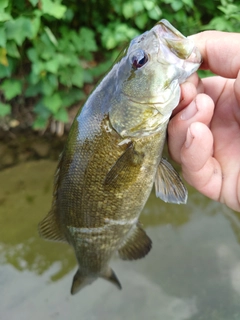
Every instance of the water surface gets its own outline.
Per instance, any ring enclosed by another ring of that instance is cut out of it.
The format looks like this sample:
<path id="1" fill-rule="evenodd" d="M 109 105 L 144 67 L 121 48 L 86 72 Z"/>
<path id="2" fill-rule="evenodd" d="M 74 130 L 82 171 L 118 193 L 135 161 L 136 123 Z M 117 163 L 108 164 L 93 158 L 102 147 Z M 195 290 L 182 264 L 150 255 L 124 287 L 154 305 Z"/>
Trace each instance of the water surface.
<path id="1" fill-rule="evenodd" d="M 67 244 L 47 242 L 39 238 L 37 231 L 37 224 L 50 209 L 53 175 L 57 163 L 46 160 L 24 163 L 0 172 L 0 286 L 1 290 L 0 309 L 0 319 L 15 320 L 70 319 L 93 320 L 147 320 L 240 320 L 240 215 L 220 204 L 207 199 L 189 187 L 189 199 L 187 205 L 172 205 L 163 203 L 152 194 L 141 216 L 141 220 L 148 234 L 153 241 L 153 247 L 150 253 L 143 259 L 131 262 L 114 259 L 111 264 L 122 284 L 124 290 L 120 291 L 101 278 L 74 296 L 70 295 L 71 282 L 77 267 L 72 249 Z"/>

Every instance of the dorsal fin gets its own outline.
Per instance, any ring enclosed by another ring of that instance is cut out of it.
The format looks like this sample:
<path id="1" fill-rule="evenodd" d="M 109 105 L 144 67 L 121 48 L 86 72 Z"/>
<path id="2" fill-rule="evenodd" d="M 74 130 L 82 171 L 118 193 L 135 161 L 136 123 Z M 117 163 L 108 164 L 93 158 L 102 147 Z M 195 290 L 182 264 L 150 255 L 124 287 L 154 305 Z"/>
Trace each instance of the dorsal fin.
<path id="1" fill-rule="evenodd" d="M 118 250 L 119 256 L 124 260 L 134 260 L 142 258 L 150 251 L 152 246 L 152 242 L 145 232 L 141 227 L 139 223 L 138 224 L 138 225 L 133 226 L 133 229 L 130 234 L 124 242 L 124 243 Z"/>

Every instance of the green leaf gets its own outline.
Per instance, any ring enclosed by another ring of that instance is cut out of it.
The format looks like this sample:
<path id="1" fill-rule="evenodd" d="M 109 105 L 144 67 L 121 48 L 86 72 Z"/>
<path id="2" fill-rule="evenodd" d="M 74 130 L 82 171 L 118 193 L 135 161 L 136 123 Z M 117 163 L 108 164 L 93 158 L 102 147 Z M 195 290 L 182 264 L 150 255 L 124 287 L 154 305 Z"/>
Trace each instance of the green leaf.
<path id="1" fill-rule="evenodd" d="M 54 119 L 58 121 L 66 123 L 67 121 L 68 123 L 68 114 L 65 108 L 60 108 L 54 115 Z"/>
<path id="2" fill-rule="evenodd" d="M 0 117 L 3 117 L 11 113 L 11 106 L 9 104 L 5 104 L 0 102 Z"/>
<path id="3" fill-rule="evenodd" d="M 33 63 L 37 61 L 38 61 L 38 55 L 37 50 L 33 47 L 27 50 L 27 55 L 30 61 L 34 62 Z"/>
<path id="4" fill-rule="evenodd" d="M 58 86 L 58 77 L 55 75 L 50 74 L 47 76 L 47 80 L 50 86 L 54 87 L 52 88 L 57 88 Z"/>
<path id="5" fill-rule="evenodd" d="M 4 80 L 0 87 L 0 88 L 3 92 L 6 99 L 9 100 L 10 100 L 16 96 L 20 94 L 21 94 L 22 90 L 22 82 L 19 80 L 9 79 L 5 79 L 7 80 Z"/>
<path id="6" fill-rule="evenodd" d="M 43 13 L 50 15 L 56 18 L 57 19 L 61 19 L 64 15 L 67 9 L 67 7 L 58 3 L 57 1 L 46 0 L 42 0 L 42 9 Z"/>
<path id="7" fill-rule="evenodd" d="M 45 118 L 40 115 L 39 117 L 38 115 L 34 121 L 33 126 L 32 126 L 34 130 L 37 130 L 46 128 L 48 122 L 48 118 Z"/>
<path id="8" fill-rule="evenodd" d="M 5 29 L 2 25 L 0 28 L 0 47 L 1 47 L 5 48 L 6 46 L 6 36 Z"/>
<path id="9" fill-rule="evenodd" d="M 49 96 L 53 94 L 54 92 L 58 87 L 58 83 L 57 76 L 52 74 L 48 74 L 44 80 L 42 80 L 42 91 L 41 91 L 44 95 Z"/>
<path id="10" fill-rule="evenodd" d="M 72 84 L 71 79 L 71 74 L 69 73 L 69 69 L 67 68 L 61 68 L 63 69 L 59 70 L 59 80 L 61 84 L 67 86 L 67 87 L 71 87 Z"/>
<path id="11" fill-rule="evenodd" d="M 184 4 L 186 4 L 188 7 L 193 8 L 194 8 L 194 5 L 193 0 L 182 0 Z"/>
<path id="12" fill-rule="evenodd" d="M 36 85 L 40 82 L 38 81 L 41 81 L 41 76 L 39 74 L 35 74 L 32 69 L 32 73 L 31 71 L 28 78 L 28 80 L 31 85 Z"/>
<path id="13" fill-rule="evenodd" d="M 179 10 L 183 7 L 183 5 L 182 1 L 176 0 L 177 1 L 173 1 L 171 4 L 171 5 L 173 9 L 173 10 L 177 12 Z"/>
<path id="14" fill-rule="evenodd" d="M 1 48 L 0 46 L 0 65 L 8 66 L 7 51 L 5 48 Z"/>
<path id="15" fill-rule="evenodd" d="M 203 27 L 202 29 L 215 29 L 220 31 L 224 31 L 233 32 L 233 27 L 230 22 L 226 20 L 222 17 L 216 17 L 212 19 L 209 24 Z"/>
<path id="16" fill-rule="evenodd" d="M 15 60 L 14 60 L 10 58 L 8 60 L 8 65 L 4 65 L 0 64 L 0 78 L 11 77 L 12 74 L 15 68 Z M 1 57 L 1 52 L 0 55 Z"/>
<path id="17" fill-rule="evenodd" d="M 11 20 L 12 18 L 10 14 L 3 12 L 2 14 L 0 11 L 0 22 L 3 22 Z"/>
<path id="18" fill-rule="evenodd" d="M 84 75 L 83 73 L 83 69 L 79 66 L 74 69 L 72 74 L 71 77 L 72 84 L 75 85 L 80 88 L 83 86 L 83 79 Z"/>
<path id="19" fill-rule="evenodd" d="M 49 38 L 50 42 L 51 41 L 54 46 L 57 46 L 58 44 L 58 42 L 55 36 L 52 32 L 49 27 L 46 26 L 44 29 Z"/>
<path id="20" fill-rule="evenodd" d="M 126 18 L 124 19 L 128 19 L 134 16 L 135 13 L 134 10 L 132 3 L 128 2 L 125 2 L 123 5 L 123 10 L 122 8 L 123 16 Z"/>
<path id="21" fill-rule="evenodd" d="M 71 88 L 68 92 L 61 92 L 62 102 L 62 106 L 66 108 L 70 106 L 74 103 L 83 99 L 85 99 L 85 95 L 83 91 L 79 89 L 75 88 Z"/>
<path id="22" fill-rule="evenodd" d="M 114 33 L 112 31 L 107 28 L 103 31 L 102 35 L 101 39 L 102 39 L 103 46 L 107 49 L 114 49 L 112 48 L 116 47 L 117 43 L 116 38 L 115 40 Z"/>
<path id="23" fill-rule="evenodd" d="M 92 83 L 94 81 L 93 78 L 91 71 L 88 69 L 84 69 L 83 71 L 83 75 L 84 83 Z"/>
<path id="24" fill-rule="evenodd" d="M 20 57 L 20 56 L 16 43 L 13 41 L 8 41 L 6 47 L 7 52 L 8 56 L 12 56 L 11 57 L 19 59 Z"/>
<path id="25" fill-rule="evenodd" d="M 37 35 L 40 28 L 41 22 L 41 21 L 40 17 L 37 16 L 32 19 L 31 20 L 31 28 L 30 32 L 31 30 L 29 37 L 29 39 L 34 39 Z"/>
<path id="26" fill-rule="evenodd" d="M 144 8 L 142 0 L 138 1 L 140 0 L 136 1 L 138 0 L 134 0 L 132 3 L 135 13 L 136 13 L 140 12 L 144 10 Z"/>
<path id="27" fill-rule="evenodd" d="M 8 6 L 9 2 L 9 0 L 1 0 L 0 3 L 0 12 L 4 11 L 4 9 Z"/>
<path id="28" fill-rule="evenodd" d="M 42 61 L 38 60 L 37 61 L 36 60 L 32 66 L 32 73 L 38 76 L 41 74 L 45 71 L 45 65 Z"/>
<path id="29" fill-rule="evenodd" d="M 61 97 L 59 93 L 54 93 L 53 95 L 49 96 L 45 96 L 43 99 L 43 103 L 47 109 L 51 111 L 54 115 L 57 112 L 62 105 L 62 101 Z"/>
<path id="30" fill-rule="evenodd" d="M 137 16 L 134 20 L 138 28 L 143 29 L 144 29 L 148 21 L 148 16 L 145 12 L 143 13 L 142 14 Z"/>
<path id="31" fill-rule="evenodd" d="M 59 61 L 57 59 L 53 59 L 48 61 L 45 63 L 45 70 L 50 72 L 54 74 L 56 74 L 58 70 L 59 66 Z"/>
<path id="32" fill-rule="evenodd" d="M 50 41 L 46 34 L 44 33 L 45 34 L 41 36 L 41 40 L 34 42 L 34 46 L 36 49 L 38 56 L 45 60 L 47 60 L 51 59 L 55 56 L 56 52 L 56 48 L 55 47 Z"/>
<path id="33" fill-rule="evenodd" d="M 36 104 L 33 109 L 34 113 L 40 118 L 47 120 L 51 115 L 50 109 L 49 111 L 45 106 L 43 102 L 43 99 L 40 99 Z"/>
<path id="34" fill-rule="evenodd" d="M 36 6 L 38 4 L 39 0 L 29 0 L 29 2 L 33 5 L 31 6 Z"/>
<path id="35" fill-rule="evenodd" d="M 29 85 L 26 90 L 25 93 L 25 97 L 34 97 L 38 95 L 40 93 L 42 93 L 42 86 L 40 82 L 36 83 L 38 84 L 29 84 Z"/>
<path id="36" fill-rule="evenodd" d="M 154 8 L 148 11 L 148 15 L 151 19 L 155 20 L 159 20 L 159 19 L 162 14 L 162 13 L 161 9 L 157 6 L 154 7 Z"/>
<path id="37" fill-rule="evenodd" d="M 153 9 L 155 5 L 154 1 L 144 0 L 143 2 L 144 6 L 148 11 Z"/>
<path id="38" fill-rule="evenodd" d="M 78 43 L 81 45 L 77 47 L 79 48 L 77 49 L 94 52 L 98 49 L 97 48 L 96 42 L 94 36 L 95 36 L 93 31 L 88 28 L 83 27 L 79 30 L 79 34 Z M 76 45 L 76 40 L 75 43 Z"/>
<path id="39" fill-rule="evenodd" d="M 18 45 L 22 45 L 23 41 L 28 37 L 29 38 L 31 38 L 32 34 L 31 31 L 32 29 L 31 20 L 22 16 L 21 16 L 14 20 L 8 21 L 5 23 L 7 39 L 14 40 Z"/>
<path id="40" fill-rule="evenodd" d="M 68 21 L 68 22 L 72 21 L 72 20 L 74 16 L 74 12 L 71 8 L 67 8 L 67 9 L 64 16 L 64 20 Z"/>

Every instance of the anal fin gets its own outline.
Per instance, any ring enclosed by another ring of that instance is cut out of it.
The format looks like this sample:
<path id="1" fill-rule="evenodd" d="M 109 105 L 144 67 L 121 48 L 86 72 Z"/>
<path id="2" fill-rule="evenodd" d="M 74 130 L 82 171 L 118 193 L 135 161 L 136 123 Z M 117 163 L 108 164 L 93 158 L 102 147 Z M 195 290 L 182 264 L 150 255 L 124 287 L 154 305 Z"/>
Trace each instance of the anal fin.
<path id="1" fill-rule="evenodd" d="M 152 246 L 152 242 L 140 225 L 139 224 L 134 226 L 133 225 L 133 230 L 130 231 L 130 234 L 124 242 L 124 243 L 118 250 L 119 256 L 124 260 L 134 260 L 142 258 L 150 251 Z"/>
<path id="2" fill-rule="evenodd" d="M 61 230 L 60 231 L 59 225 L 57 222 L 55 210 L 53 209 L 56 209 L 54 205 L 52 209 L 49 213 L 48 213 L 46 217 L 39 223 L 38 227 L 39 235 L 46 240 L 55 241 L 67 242 L 67 240 L 65 236 Z"/>
<path id="3" fill-rule="evenodd" d="M 47 240 L 54 241 L 58 241 L 67 242 L 67 240 L 60 227 L 59 218 L 57 214 L 57 208 L 56 204 L 57 198 L 57 191 L 61 182 L 61 174 L 60 174 L 63 163 L 64 158 L 62 153 L 59 158 L 59 160 L 57 168 L 55 175 L 54 187 L 53 196 L 52 207 L 51 209 L 45 218 L 39 223 L 38 228 L 39 235 L 43 238 Z"/>

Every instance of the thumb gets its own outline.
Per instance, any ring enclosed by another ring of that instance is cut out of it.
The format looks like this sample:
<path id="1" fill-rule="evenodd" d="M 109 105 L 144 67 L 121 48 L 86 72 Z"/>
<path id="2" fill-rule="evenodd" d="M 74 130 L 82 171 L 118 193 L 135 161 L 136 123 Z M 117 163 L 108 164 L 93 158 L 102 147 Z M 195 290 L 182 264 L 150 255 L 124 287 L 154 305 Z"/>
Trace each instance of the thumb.
<path id="1" fill-rule="evenodd" d="M 237 76 L 237 77 L 234 83 L 234 93 L 236 98 L 239 105 L 240 107 L 240 69 Z"/>

